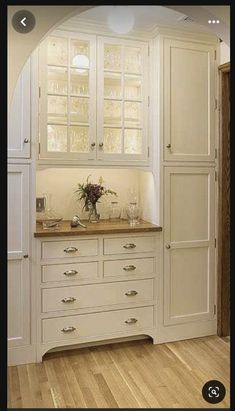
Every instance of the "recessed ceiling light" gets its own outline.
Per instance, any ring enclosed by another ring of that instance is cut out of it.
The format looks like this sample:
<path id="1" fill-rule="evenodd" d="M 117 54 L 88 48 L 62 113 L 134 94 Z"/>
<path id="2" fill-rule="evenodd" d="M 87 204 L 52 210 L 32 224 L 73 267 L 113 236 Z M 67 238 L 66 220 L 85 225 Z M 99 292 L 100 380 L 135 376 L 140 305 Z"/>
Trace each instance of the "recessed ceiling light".
<path id="1" fill-rule="evenodd" d="M 219 24 L 221 22 L 218 20 L 216 20 L 216 23 Z"/>
<path id="2" fill-rule="evenodd" d="M 212 20 L 212 23 L 215 24 L 215 20 Z"/>
<path id="3" fill-rule="evenodd" d="M 211 24 L 213 22 L 210 20 L 208 20 L 208 23 Z"/>
<path id="4" fill-rule="evenodd" d="M 128 6 L 114 6 L 108 16 L 108 23 L 110 28 L 115 32 L 119 34 L 123 34 L 127 33 L 133 28 L 134 24 L 134 16 Z"/>

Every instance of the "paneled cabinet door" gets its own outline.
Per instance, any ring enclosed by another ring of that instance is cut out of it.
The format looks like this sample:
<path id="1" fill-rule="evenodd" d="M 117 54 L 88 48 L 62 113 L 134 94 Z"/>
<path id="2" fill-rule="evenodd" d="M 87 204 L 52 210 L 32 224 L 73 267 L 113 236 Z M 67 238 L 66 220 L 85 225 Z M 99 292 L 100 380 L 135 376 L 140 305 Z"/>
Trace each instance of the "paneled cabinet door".
<path id="1" fill-rule="evenodd" d="M 29 255 L 29 165 L 9 165 L 8 168 L 8 344 L 9 348 L 26 345 L 30 343 L 30 285 L 29 262 L 28 253 Z"/>
<path id="2" fill-rule="evenodd" d="M 164 39 L 164 68 L 163 72 L 164 82 L 164 103 L 163 107 L 164 113 L 164 157 L 165 161 L 213 161 L 215 157 L 214 141 L 215 123 L 214 117 L 215 105 L 215 96 L 214 92 L 215 82 L 215 48 L 211 46 L 174 40 Z"/>
<path id="3" fill-rule="evenodd" d="M 146 162 L 148 155 L 148 89 L 147 85 L 148 71 L 148 43 L 142 42 L 104 37 L 98 37 L 97 58 L 97 154 L 98 160 L 111 161 Z"/>
<path id="4" fill-rule="evenodd" d="M 164 242 L 164 324 L 168 325 L 212 319 L 214 314 L 215 250 L 215 229 L 214 225 L 215 213 L 215 182 L 214 169 L 210 168 L 186 167 L 165 167 L 164 219 L 165 223 Z"/>
<path id="5" fill-rule="evenodd" d="M 41 159 L 82 160 L 94 160 L 96 156 L 96 86 L 95 69 L 96 59 L 95 36 L 81 33 L 67 33 L 61 32 L 48 37 L 40 46 L 39 53 L 39 58 L 40 70 L 39 74 L 40 96 L 39 105 L 40 143 L 39 158 Z"/>
<path id="6" fill-rule="evenodd" d="M 15 90 L 11 104 L 8 117 L 8 157 L 17 158 L 30 158 L 30 112 L 31 108 L 30 91 L 30 58 L 24 66 L 22 71 L 17 82 Z"/>

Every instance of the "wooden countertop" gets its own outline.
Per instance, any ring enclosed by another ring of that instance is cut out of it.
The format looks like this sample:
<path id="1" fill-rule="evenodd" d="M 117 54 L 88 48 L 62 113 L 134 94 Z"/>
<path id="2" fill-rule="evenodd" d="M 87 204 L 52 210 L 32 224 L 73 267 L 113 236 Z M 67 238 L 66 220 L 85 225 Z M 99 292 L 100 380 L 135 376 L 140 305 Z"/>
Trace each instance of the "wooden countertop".
<path id="1" fill-rule="evenodd" d="M 44 237 L 67 236 L 92 235 L 103 234 L 130 233 L 151 232 L 162 231 L 162 227 L 153 224 L 142 220 L 134 226 L 130 226 L 127 220 L 122 220 L 115 222 L 111 222 L 108 220 L 101 220 L 97 223 L 90 223 L 84 220 L 80 221 L 88 227 L 84 228 L 80 226 L 71 228 L 69 220 L 65 220 L 60 223 L 59 227 L 55 228 L 47 229 L 43 229 L 41 224 L 37 222 L 36 231 L 33 237 Z"/>

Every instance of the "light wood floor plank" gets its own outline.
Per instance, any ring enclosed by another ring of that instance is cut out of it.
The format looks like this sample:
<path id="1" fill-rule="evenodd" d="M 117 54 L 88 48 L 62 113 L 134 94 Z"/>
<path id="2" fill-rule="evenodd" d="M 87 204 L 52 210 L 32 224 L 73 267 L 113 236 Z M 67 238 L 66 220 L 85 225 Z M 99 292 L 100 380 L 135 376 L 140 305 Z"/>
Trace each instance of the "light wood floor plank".
<path id="1" fill-rule="evenodd" d="M 229 408 L 230 404 L 230 344 L 228 339 L 223 339 L 216 336 L 200 338 L 157 345 L 153 345 L 151 340 L 134 341 L 53 353 L 47 354 L 41 364 L 32 364 L 9 367 L 8 374 L 8 408 L 99 408 L 103 409 L 110 408 L 209 408 Z M 226 397 L 222 402 L 214 405 L 206 402 L 203 398 L 201 392 L 203 385 L 208 381 L 215 379 L 220 381 L 226 386 Z"/>

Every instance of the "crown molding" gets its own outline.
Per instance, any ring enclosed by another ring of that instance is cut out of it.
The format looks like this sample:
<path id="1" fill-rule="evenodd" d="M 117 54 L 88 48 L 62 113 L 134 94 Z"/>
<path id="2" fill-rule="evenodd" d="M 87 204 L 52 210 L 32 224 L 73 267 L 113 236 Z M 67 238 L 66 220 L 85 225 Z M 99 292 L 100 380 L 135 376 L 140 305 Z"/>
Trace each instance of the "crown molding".
<path id="1" fill-rule="evenodd" d="M 202 41 L 208 43 L 218 43 L 219 39 L 216 35 L 206 32 L 202 32 L 192 29 L 185 27 L 179 27 L 175 25 L 156 24 L 152 25 L 145 30 L 132 30 L 130 34 L 117 34 L 113 32 L 109 29 L 105 23 L 99 22 L 94 22 L 93 20 L 85 19 L 79 16 L 75 16 L 60 25 L 57 30 L 80 32 L 97 35 L 101 35 L 118 38 L 122 38 L 146 41 L 149 41 L 160 35 L 164 36 L 191 37 L 192 37 L 192 40 L 198 41 Z"/>

